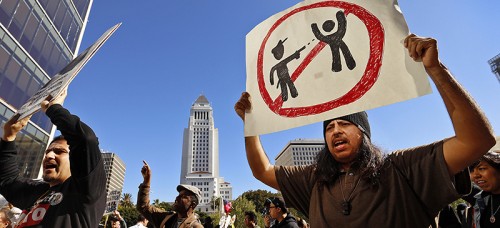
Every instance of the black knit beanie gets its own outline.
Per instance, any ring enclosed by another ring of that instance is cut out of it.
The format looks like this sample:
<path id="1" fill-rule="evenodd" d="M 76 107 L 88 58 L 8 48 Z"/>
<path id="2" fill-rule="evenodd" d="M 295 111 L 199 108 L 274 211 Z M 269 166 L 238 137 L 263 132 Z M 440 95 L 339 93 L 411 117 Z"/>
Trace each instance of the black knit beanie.
<path id="1" fill-rule="evenodd" d="M 323 122 L 323 135 L 325 138 L 326 128 L 331 121 L 339 119 L 348 121 L 354 124 L 370 139 L 371 139 L 370 127 L 367 113 L 364 111 L 356 113 L 355 113 L 344 116 L 331 119 Z"/>

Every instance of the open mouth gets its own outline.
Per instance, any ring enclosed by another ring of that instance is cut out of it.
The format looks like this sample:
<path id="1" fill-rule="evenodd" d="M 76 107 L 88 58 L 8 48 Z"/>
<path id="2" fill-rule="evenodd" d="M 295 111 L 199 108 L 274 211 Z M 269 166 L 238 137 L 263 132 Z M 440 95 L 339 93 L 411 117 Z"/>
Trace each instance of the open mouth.
<path id="1" fill-rule="evenodd" d="M 481 186 L 485 186 L 483 185 L 487 182 L 483 180 L 478 180 L 474 182 L 476 183 L 476 184 L 481 187 Z"/>
<path id="2" fill-rule="evenodd" d="M 53 163 L 45 163 L 44 165 L 44 169 L 47 169 L 45 170 L 50 169 L 55 169 L 57 168 L 57 164 Z"/>
<path id="3" fill-rule="evenodd" d="M 344 148 L 345 146 L 346 144 L 347 146 L 347 141 L 345 140 L 337 140 L 339 141 L 335 141 L 333 145 L 335 146 L 333 147 L 339 150 Z"/>

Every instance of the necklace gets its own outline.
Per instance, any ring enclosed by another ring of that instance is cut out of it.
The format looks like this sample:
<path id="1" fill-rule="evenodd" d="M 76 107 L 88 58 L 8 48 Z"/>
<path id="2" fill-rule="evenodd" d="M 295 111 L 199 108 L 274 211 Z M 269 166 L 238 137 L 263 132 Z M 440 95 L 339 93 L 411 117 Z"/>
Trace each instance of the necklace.
<path id="1" fill-rule="evenodd" d="M 343 211 L 342 211 L 345 216 L 349 215 L 352 208 L 351 201 L 350 203 L 352 195 L 359 183 L 361 179 L 361 176 L 357 181 L 352 191 L 350 192 L 348 197 L 347 200 L 346 200 L 343 189 L 342 178 L 340 178 L 340 188 L 342 195 L 343 201 L 341 205 Z M 344 179 L 346 179 L 348 177 L 346 176 Z M 345 180 L 343 181 L 346 182 Z M 347 173 L 346 175 L 348 175 Z"/>
<path id="2" fill-rule="evenodd" d="M 500 204 L 495 211 L 494 213 L 493 210 L 493 194 L 491 194 L 491 203 L 490 201 L 491 211 L 490 222 L 493 223 L 495 223 L 496 222 L 495 215 L 498 211 L 500 208 Z"/>

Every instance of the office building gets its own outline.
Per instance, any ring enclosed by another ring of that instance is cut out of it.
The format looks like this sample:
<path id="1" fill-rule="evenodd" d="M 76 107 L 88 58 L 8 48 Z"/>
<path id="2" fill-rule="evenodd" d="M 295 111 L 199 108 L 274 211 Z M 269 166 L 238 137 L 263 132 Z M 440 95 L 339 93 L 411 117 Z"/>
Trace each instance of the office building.
<path id="1" fill-rule="evenodd" d="M 40 88 L 46 84 L 54 75 L 71 61 L 77 55 L 93 0 L 0 0 L 0 122 L 5 122 Z M 20 174 L 25 177 L 34 179 L 38 177 L 41 170 L 41 165 L 45 150 L 50 139 L 54 133 L 54 129 L 49 119 L 43 113 L 39 112 L 32 116 L 30 122 L 21 132 L 16 139 L 19 150 L 19 160 Z M 0 134 L 3 134 L 3 129 L 0 129 Z"/>
<path id="2" fill-rule="evenodd" d="M 223 199 L 224 200 L 232 200 L 232 187 L 230 183 L 223 180 L 223 178 L 220 178 L 221 182 L 219 186 L 220 186 L 219 191 L 219 197 Z"/>
<path id="3" fill-rule="evenodd" d="M 123 187 L 125 175 L 126 167 L 124 163 L 118 155 L 112 152 L 102 151 L 102 155 L 104 162 L 104 166 L 106 174 L 107 181 L 106 182 L 106 187 L 107 199 L 106 212 L 111 212 L 116 209 L 119 203 Z"/>
<path id="4" fill-rule="evenodd" d="M 314 163 L 317 155 L 324 147 L 324 139 L 296 139 L 291 141 L 290 141 L 276 157 L 275 162 L 276 165 L 294 166 L 303 165 L 310 165 Z"/>
<path id="5" fill-rule="evenodd" d="M 184 129 L 180 183 L 183 184 L 189 184 L 198 187 L 202 193 L 202 198 L 197 209 L 203 212 L 210 212 L 214 211 L 211 205 L 211 201 L 221 196 L 221 191 L 224 191 L 224 196 L 231 200 L 232 194 L 232 188 L 230 184 L 225 182 L 223 178 L 219 176 L 219 158 L 218 135 L 218 129 L 214 127 L 213 111 L 209 102 L 205 96 L 201 94 L 191 107 L 188 127 Z"/>
<path id="6" fill-rule="evenodd" d="M 498 81 L 500 82 L 500 54 L 498 54 L 498 55 L 488 61 L 488 62 L 490 65 L 492 71 L 495 75 Z"/>

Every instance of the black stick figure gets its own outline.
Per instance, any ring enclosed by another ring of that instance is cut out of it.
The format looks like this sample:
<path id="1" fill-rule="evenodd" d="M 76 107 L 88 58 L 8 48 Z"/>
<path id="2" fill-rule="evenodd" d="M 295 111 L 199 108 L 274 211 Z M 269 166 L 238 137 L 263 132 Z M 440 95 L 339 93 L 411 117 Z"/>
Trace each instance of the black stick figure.
<path id="1" fill-rule="evenodd" d="M 274 85 L 274 71 L 276 71 L 278 79 L 277 86 L 281 86 L 281 94 L 283 102 L 288 100 L 288 88 L 290 89 L 290 93 L 293 99 L 298 96 L 298 92 L 289 74 L 287 64 L 294 59 L 300 58 L 300 52 L 306 48 L 304 46 L 298 50 L 293 54 L 279 62 L 271 68 L 270 73 L 270 81 L 271 85 Z M 284 52 L 284 48 L 283 44 L 287 39 L 286 37 L 284 40 L 280 40 L 278 43 L 271 51 L 276 59 L 279 60 L 283 57 Z"/>
<path id="2" fill-rule="evenodd" d="M 332 53 L 332 72 L 338 72 L 342 70 L 342 68 L 339 49 L 341 49 L 346 62 L 347 66 L 350 70 L 354 69 L 356 65 L 355 61 L 351 54 L 349 49 L 343 40 L 342 40 L 345 35 L 346 31 L 347 23 L 345 15 L 343 11 L 337 11 L 336 16 L 338 23 L 338 27 L 337 31 L 329 35 L 323 35 L 319 29 L 316 23 L 311 24 L 312 31 L 317 39 L 326 43 L 330 46 Z M 327 32 L 331 32 L 335 26 L 335 22 L 332 20 L 326 20 L 322 26 L 323 30 Z"/>

